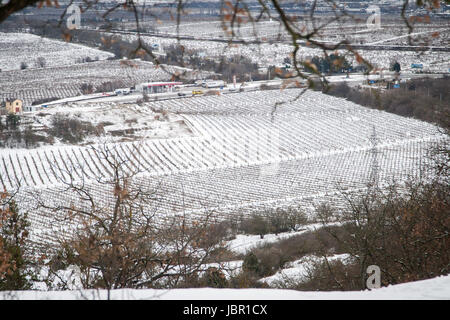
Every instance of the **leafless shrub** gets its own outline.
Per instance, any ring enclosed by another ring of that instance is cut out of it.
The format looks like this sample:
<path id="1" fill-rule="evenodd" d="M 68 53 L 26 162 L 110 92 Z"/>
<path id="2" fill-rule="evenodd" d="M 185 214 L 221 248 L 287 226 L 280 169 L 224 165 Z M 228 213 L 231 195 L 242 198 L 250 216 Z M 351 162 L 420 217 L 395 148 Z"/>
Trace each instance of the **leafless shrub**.
<path id="1" fill-rule="evenodd" d="M 253 273 L 244 271 L 233 277 L 229 280 L 229 286 L 233 288 L 268 288 L 268 285 L 264 283 L 259 282 L 259 277 Z"/>
<path id="2" fill-rule="evenodd" d="M 93 91 L 93 85 L 89 83 L 83 83 L 82 85 L 81 83 L 80 89 L 83 95 L 84 94 L 89 94 L 93 93 L 94 89 Z"/>
<path id="3" fill-rule="evenodd" d="M 203 95 L 205 96 L 209 96 L 220 95 L 221 94 L 219 90 L 210 90 L 206 91 Z"/>
<path id="4" fill-rule="evenodd" d="M 82 141 L 86 136 L 91 135 L 98 135 L 102 133 L 98 131 L 103 129 L 101 128 L 97 128 L 90 123 L 86 121 L 82 121 L 76 118 L 66 116 L 62 114 L 58 113 L 53 115 L 51 119 L 51 123 L 52 127 L 49 129 L 49 133 L 54 136 L 60 138 L 64 141 L 71 143 L 78 143 Z"/>
<path id="5" fill-rule="evenodd" d="M 399 190 L 399 186 L 393 185 L 388 191 L 372 193 L 362 197 L 347 197 L 349 205 L 346 212 L 341 216 L 342 227 L 338 229 L 324 226 L 324 230 L 330 234 L 344 251 L 349 253 L 357 261 L 360 287 L 364 289 L 367 276 L 366 271 L 368 266 L 373 264 L 379 266 L 382 272 L 381 279 L 383 285 L 426 279 L 449 273 L 450 249 L 450 219 L 448 213 L 450 209 L 449 184 L 443 184 L 438 180 L 430 183 L 418 182 L 411 182 Z"/>
<path id="6" fill-rule="evenodd" d="M 95 92 L 111 92 L 124 86 L 124 84 L 122 81 L 116 80 L 114 81 L 110 81 L 104 82 L 96 87 L 95 90 Z"/>
<path id="7" fill-rule="evenodd" d="M 283 288 L 307 291 L 332 291 L 355 290 L 363 290 L 360 283 L 358 274 L 359 268 L 357 264 L 351 263 L 345 263 L 341 260 L 327 261 L 319 260 L 321 261 L 310 262 L 310 265 L 306 269 L 306 274 L 305 278 L 298 281 L 285 281 Z"/>
<path id="8" fill-rule="evenodd" d="M 46 62 L 45 58 L 41 57 L 38 57 L 35 62 L 36 67 L 39 68 L 45 68 L 46 64 Z"/>
<path id="9" fill-rule="evenodd" d="M 300 208 L 286 208 L 288 209 L 278 208 L 274 209 L 268 208 L 258 213 L 254 213 L 249 217 L 243 219 L 237 227 L 238 231 L 250 234 L 258 234 L 263 238 L 265 234 L 273 233 L 277 234 L 283 232 L 295 231 L 300 226 L 307 222 L 307 216 Z"/>
<path id="10" fill-rule="evenodd" d="M 133 124 L 134 122 L 134 124 L 138 122 L 139 121 L 135 118 L 131 118 L 133 119 L 127 119 L 123 122 L 129 125 Z"/>

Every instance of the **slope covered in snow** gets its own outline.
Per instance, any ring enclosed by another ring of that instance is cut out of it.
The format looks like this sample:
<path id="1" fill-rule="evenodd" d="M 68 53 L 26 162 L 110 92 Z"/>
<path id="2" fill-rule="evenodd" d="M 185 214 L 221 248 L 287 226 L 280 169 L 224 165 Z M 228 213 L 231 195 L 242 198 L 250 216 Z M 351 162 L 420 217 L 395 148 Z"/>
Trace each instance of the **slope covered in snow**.
<path id="1" fill-rule="evenodd" d="M 318 92 L 307 91 L 296 100 L 302 89 L 290 89 L 281 91 L 256 91 L 223 96 L 208 96 L 152 102 L 131 106 L 141 120 L 154 116 L 154 112 L 174 114 L 188 126 L 193 135 L 152 139 L 145 138 L 140 141 L 115 143 L 110 146 L 114 151 L 114 156 L 125 161 L 124 171 L 139 171 L 134 182 L 154 192 L 156 201 L 148 208 L 149 212 L 157 212 L 160 217 L 188 214 L 192 219 L 203 218 L 205 208 L 212 210 L 222 219 L 240 213 L 246 214 L 266 208 L 301 204 L 307 212 L 329 196 L 338 207 L 336 196 L 343 190 L 356 192 L 364 189 L 374 176 L 373 163 L 377 164 L 376 176 L 380 185 L 394 181 L 401 182 L 420 174 L 427 161 L 426 154 L 429 148 L 442 138 L 436 127 L 430 124 L 363 107 L 342 99 L 334 98 Z M 85 204 L 76 195 L 66 192 L 62 179 L 78 179 L 82 181 L 95 181 L 109 175 L 111 167 L 100 153 L 98 148 L 74 146 L 2 151 L 0 155 L 0 186 L 12 191 L 21 185 L 22 210 L 32 209 L 38 190 L 42 201 Z M 57 217 L 46 210 L 32 210 L 29 215 L 32 225 L 31 239 L 47 247 L 56 234 L 63 234 L 73 226 L 63 225 L 59 222 L 49 223 Z M 111 201 L 111 193 L 103 186 L 91 185 L 101 203 Z M 284 102 L 277 110 L 272 120 L 271 113 L 276 103 Z M 94 109 L 95 104 L 82 107 Z M 66 172 L 74 173 L 71 178 Z"/>
<path id="2" fill-rule="evenodd" d="M 109 293 L 112 300 L 139 300 L 143 299 L 162 300 L 418 300 L 450 299 L 450 276 L 446 275 L 432 279 L 395 285 L 372 290 L 339 292 L 304 292 L 292 290 L 274 289 L 216 289 L 210 288 L 162 290 L 158 289 L 127 289 L 113 290 Z M 107 298 L 107 290 L 78 290 L 74 291 L 51 291 L 47 292 L 33 291 L 26 291 L 4 292 L 0 294 L 0 299 L 39 300 L 102 300 Z"/>

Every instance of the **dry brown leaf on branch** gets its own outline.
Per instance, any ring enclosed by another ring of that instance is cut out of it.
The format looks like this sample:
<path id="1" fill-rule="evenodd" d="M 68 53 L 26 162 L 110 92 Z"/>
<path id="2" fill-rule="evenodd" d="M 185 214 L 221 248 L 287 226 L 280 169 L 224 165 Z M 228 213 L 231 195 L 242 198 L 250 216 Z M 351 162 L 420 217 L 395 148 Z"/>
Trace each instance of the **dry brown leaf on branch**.
<path id="1" fill-rule="evenodd" d="M 291 79 L 287 79 L 289 80 L 284 80 L 282 83 L 281 89 L 279 90 L 283 90 L 291 83 L 295 81 Z"/>
<path id="2" fill-rule="evenodd" d="M 225 1 L 225 4 L 229 9 L 234 10 L 234 7 L 231 1 Z"/>
<path id="3" fill-rule="evenodd" d="M 312 64 L 311 60 L 306 60 L 304 63 L 305 66 L 314 70 L 314 72 L 318 72 L 318 70 L 317 66 L 313 63 Z"/>
<path id="4" fill-rule="evenodd" d="M 424 18 L 417 16 L 412 16 L 409 18 L 410 22 L 410 23 L 423 22 L 424 20 Z"/>
<path id="5" fill-rule="evenodd" d="M 300 81 L 296 80 L 295 81 L 295 86 L 299 88 L 303 87 L 303 85 Z"/>
<path id="6" fill-rule="evenodd" d="M 232 15 L 230 14 L 226 14 L 223 16 L 223 20 L 226 21 L 231 21 L 232 19 Z"/>
<path id="7" fill-rule="evenodd" d="M 440 36 L 440 32 L 434 32 L 430 35 L 434 38 L 436 38 Z"/>
<path id="8" fill-rule="evenodd" d="M 285 74 L 285 77 L 289 77 L 287 78 L 292 77 L 294 76 L 294 72 L 289 72 Z"/>
<path id="9" fill-rule="evenodd" d="M 139 49 L 138 51 L 137 49 L 136 55 L 139 56 L 144 57 L 146 55 L 146 51 L 143 49 Z"/>
<path id="10" fill-rule="evenodd" d="M 364 62 L 364 60 L 359 53 L 355 52 L 354 53 L 354 54 L 356 61 L 360 64 Z"/>
<path id="11" fill-rule="evenodd" d="M 63 33 L 62 36 L 64 40 L 64 41 L 69 42 L 71 41 L 71 37 L 73 37 L 68 33 Z"/>
<path id="12" fill-rule="evenodd" d="M 283 72 L 279 67 L 275 67 L 274 70 L 275 73 L 279 75 L 283 74 Z"/>
<path id="13" fill-rule="evenodd" d="M 120 60 L 120 65 L 131 67 L 133 67 L 137 68 L 137 64 L 129 60 Z"/>

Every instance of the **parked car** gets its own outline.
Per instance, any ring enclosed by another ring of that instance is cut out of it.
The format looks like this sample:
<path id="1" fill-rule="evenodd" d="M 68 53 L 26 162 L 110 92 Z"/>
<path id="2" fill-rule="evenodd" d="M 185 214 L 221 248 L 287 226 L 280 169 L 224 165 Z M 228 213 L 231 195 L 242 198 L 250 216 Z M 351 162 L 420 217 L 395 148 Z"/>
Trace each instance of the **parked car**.
<path id="1" fill-rule="evenodd" d="M 128 88 L 120 88 L 122 89 L 117 89 L 113 92 L 117 95 L 122 95 L 120 94 L 126 95 L 130 93 L 130 89 Z"/>

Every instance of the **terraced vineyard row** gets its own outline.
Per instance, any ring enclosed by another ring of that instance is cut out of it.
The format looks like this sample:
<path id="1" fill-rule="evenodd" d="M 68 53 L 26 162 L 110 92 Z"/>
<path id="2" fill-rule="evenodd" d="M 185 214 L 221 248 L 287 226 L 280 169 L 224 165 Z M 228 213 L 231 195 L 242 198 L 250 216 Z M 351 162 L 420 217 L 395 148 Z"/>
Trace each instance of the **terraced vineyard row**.
<path id="1" fill-rule="evenodd" d="M 6 92 L 0 93 L 0 101 L 9 99 L 12 100 L 19 98 L 23 101 L 25 105 L 30 105 L 34 102 L 38 100 L 54 98 L 62 99 L 64 98 L 82 95 L 81 84 L 76 85 L 61 85 L 57 88 L 53 88 L 43 89 L 44 88 L 36 89 L 20 90 L 12 92 Z"/>
<path id="2" fill-rule="evenodd" d="M 361 150 L 322 156 L 313 156 L 308 158 L 284 161 L 275 166 L 271 164 L 247 165 L 235 167 L 225 167 L 206 170 L 137 177 L 132 184 L 150 192 L 154 192 L 151 203 L 146 203 L 146 212 L 156 214 L 155 221 L 163 222 L 170 217 L 186 215 L 193 219 L 201 219 L 205 212 L 213 212 L 215 217 L 220 220 L 233 218 L 237 214 L 247 214 L 271 207 L 300 206 L 309 212 L 313 206 L 319 204 L 326 199 L 332 199 L 335 206 L 344 200 L 338 196 L 338 190 L 355 191 L 363 190 L 370 181 L 372 172 L 372 154 L 366 150 Z M 433 142 L 412 141 L 402 145 L 379 148 L 378 153 L 378 177 L 380 185 L 394 181 L 404 181 L 410 177 L 427 174 L 418 170 L 424 166 L 427 149 Z M 35 243 L 50 243 L 56 241 L 55 235 L 66 236 L 78 227 L 76 221 L 67 222 L 64 211 L 54 212 L 39 207 L 30 211 L 29 215 L 39 233 L 33 233 Z M 69 191 L 62 185 L 39 190 L 24 187 L 21 198 L 29 209 L 36 205 L 35 197 L 41 199 L 49 206 L 77 204 L 77 207 L 89 208 L 90 203 Z M 114 200 L 112 196 L 111 185 L 92 183 L 87 186 L 95 199 L 98 207 L 111 208 Z"/>
<path id="3" fill-rule="evenodd" d="M 421 127 L 419 122 L 413 121 L 406 132 L 404 118 L 395 117 L 389 121 L 382 115 L 371 120 L 370 114 L 360 114 L 358 121 L 346 120 L 346 114 L 338 112 L 330 115 L 282 115 L 274 124 L 267 119 L 244 116 L 234 118 L 217 116 L 213 119 L 208 116 L 189 116 L 185 119 L 192 124 L 199 136 L 195 137 L 164 139 L 155 139 L 131 143 L 122 143 L 111 147 L 114 154 L 126 164 L 126 170 L 130 172 L 141 172 L 147 175 L 156 175 L 212 169 L 217 167 L 240 166 L 275 162 L 359 151 L 370 151 L 373 146 L 370 139 L 374 127 L 377 134 L 377 147 L 400 146 L 409 141 L 424 142 L 434 138 L 437 133 L 428 125 Z M 111 168 L 96 148 L 76 147 L 48 147 L 24 152 L 10 151 L 3 151 L 0 157 L 0 186 L 8 190 L 21 186 L 43 186 L 73 179 L 90 179 L 94 180 L 111 175 Z"/>
<path id="4" fill-rule="evenodd" d="M 21 69 L 21 63 L 26 64 L 27 68 L 35 68 L 36 58 L 41 57 L 45 62 L 45 66 L 56 67 L 54 66 L 71 65 L 76 64 L 79 60 L 89 58 L 92 60 L 104 60 L 115 55 L 108 52 L 73 43 L 51 39 L 27 33 L 0 33 L 0 69 L 4 71 L 15 70 Z"/>

